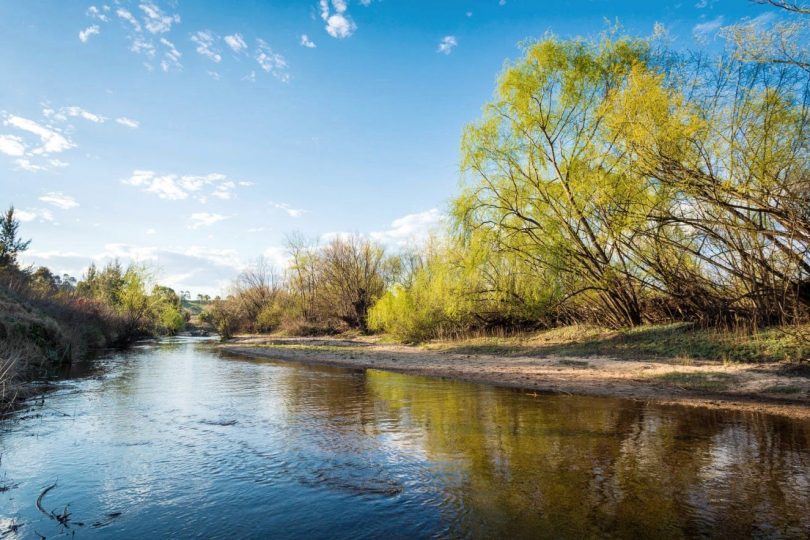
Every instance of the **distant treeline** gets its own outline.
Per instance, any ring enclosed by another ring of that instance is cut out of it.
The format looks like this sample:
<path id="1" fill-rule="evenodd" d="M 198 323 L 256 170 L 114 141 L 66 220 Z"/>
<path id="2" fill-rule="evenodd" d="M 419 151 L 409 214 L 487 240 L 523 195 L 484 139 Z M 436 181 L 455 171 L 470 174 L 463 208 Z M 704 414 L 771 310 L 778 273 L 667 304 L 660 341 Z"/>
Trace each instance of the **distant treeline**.
<path id="1" fill-rule="evenodd" d="M 524 57 L 506 67 L 482 118 L 465 129 L 462 141 L 463 190 L 452 202 L 448 230 L 419 247 L 389 256 L 373 241 L 358 237 L 338 238 L 322 247 L 293 238 L 289 243 L 291 265 L 282 277 L 260 265 L 239 277 L 229 298 L 216 302 L 206 314 L 226 336 L 236 330 L 312 332 L 350 328 L 385 331 L 410 342 L 476 330 L 536 328 L 583 322 L 615 327 L 684 320 L 705 327 L 749 328 L 806 322 L 810 308 L 810 158 L 810 72 L 806 41 L 795 43 L 807 29 L 807 19 L 771 27 L 767 38 L 756 33 L 757 27 L 727 29 L 729 50 L 714 57 L 669 51 L 658 38 L 646 40 L 608 35 L 594 41 L 547 38 L 526 46 Z"/>
<path id="2" fill-rule="evenodd" d="M 187 322 L 178 295 L 171 289 L 151 284 L 150 276 L 144 267 L 134 265 L 124 268 L 116 260 L 99 269 L 92 264 L 80 280 L 68 275 L 58 276 L 45 267 L 22 267 L 17 259 L 31 243 L 20 238 L 19 223 L 11 207 L 0 219 L 0 403 L 9 399 L 6 386 L 14 376 L 27 371 L 31 374 L 43 373 L 56 364 L 69 362 L 95 348 L 124 345 L 136 338 L 158 334 L 172 334 L 181 330 Z"/>

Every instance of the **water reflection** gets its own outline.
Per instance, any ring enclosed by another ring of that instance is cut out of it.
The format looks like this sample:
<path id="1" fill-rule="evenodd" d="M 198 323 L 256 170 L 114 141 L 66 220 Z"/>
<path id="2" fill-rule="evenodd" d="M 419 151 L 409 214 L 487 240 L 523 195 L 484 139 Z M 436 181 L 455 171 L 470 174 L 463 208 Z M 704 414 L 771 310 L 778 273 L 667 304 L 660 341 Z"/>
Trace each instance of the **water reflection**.
<path id="1" fill-rule="evenodd" d="M 535 396 L 518 391 L 376 371 L 332 369 L 222 357 L 192 341 L 179 341 L 108 358 L 105 378 L 76 381 L 47 400 L 48 409 L 20 413 L 26 416 L 0 438 L 3 457 L 0 474 L 19 485 L 0 496 L 0 537 L 14 524 L 22 538 L 65 533 L 95 537 L 145 536 L 264 537 L 601 537 L 772 536 L 805 537 L 810 533 L 810 425 L 761 415 L 646 405 L 628 401 L 566 396 Z M 34 508 L 41 490 L 58 478 L 58 487 L 46 495 L 46 508 L 69 506 L 74 520 L 65 528 Z"/>

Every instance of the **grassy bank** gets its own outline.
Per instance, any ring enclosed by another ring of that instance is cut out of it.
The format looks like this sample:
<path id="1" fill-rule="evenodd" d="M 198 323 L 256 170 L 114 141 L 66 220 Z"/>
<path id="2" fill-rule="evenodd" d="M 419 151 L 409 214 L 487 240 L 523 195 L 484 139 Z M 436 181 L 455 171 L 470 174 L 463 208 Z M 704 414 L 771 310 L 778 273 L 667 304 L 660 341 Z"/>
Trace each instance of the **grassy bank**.
<path id="1" fill-rule="evenodd" d="M 509 336 L 482 336 L 453 340 L 435 340 L 424 345 L 429 349 L 458 353 L 527 356 L 561 356 L 582 357 L 605 356 L 626 359 L 646 360 L 653 359 L 677 359 L 684 363 L 702 360 L 747 363 L 780 362 L 798 363 L 810 358 L 810 326 L 785 326 L 762 329 L 753 332 L 710 329 L 696 329 L 687 324 L 641 326 L 632 329 L 614 330 L 597 326 L 583 325 L 568 326 L 539 332 Z"/>
<path id="2" fill-rule="evenodd" d="M 10 408 L 15 401 L 28 393 L 26 382 L 46 377 L 56 369 L 86 355 L 93 349 L 118 343 L 125 338 L 120 321 L 93 302 L 55 300 L 30 297 L 0 286 L 0 409 Z"/>

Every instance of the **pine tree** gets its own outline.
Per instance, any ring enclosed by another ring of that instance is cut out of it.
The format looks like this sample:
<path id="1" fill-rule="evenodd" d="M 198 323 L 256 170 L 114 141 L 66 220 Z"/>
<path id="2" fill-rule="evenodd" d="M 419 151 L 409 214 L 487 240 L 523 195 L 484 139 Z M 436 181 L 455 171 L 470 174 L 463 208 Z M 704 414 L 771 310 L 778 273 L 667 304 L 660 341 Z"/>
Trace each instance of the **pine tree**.
<path id="1" fill-rule="evenodd" d="M 4 215 L 0 217 L 0 268 L 10 266 L 16 266 L 17 259 L 17 255 L 25 251 L 30 244 L 30 240 L 24 241 L 18 237 L 19 221 L 14 216 L 14 207 L 11 205 Z"/>

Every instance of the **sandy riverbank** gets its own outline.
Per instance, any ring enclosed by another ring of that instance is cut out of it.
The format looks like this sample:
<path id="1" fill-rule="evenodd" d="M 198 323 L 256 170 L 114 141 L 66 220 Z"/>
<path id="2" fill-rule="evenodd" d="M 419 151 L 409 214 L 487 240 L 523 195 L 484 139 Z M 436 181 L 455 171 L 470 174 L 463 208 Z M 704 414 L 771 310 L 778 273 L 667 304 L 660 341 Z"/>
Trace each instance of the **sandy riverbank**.
<path id="1" fill-rule="evenodd" d="M 651 361 L 598 356 L 575 357 L 526 354 L 515 355 L 489 354 L 471 354 L 432 350 L 428 348 L 380 343 L 372 339 L 276 338 L 264 336 L 241 336 L 216 347 L 229 353 L 260 358 L 356 368 L 372 368 L 418 375 L 443 377 L 548 392 L 624 398 L 672 404 L 732 409 L 783 415 L 810 421 L 810 378 L 792 374 L 780 363 L 754 364 L 735 364 L 707 361 L 685 364 L 675 359 L 656 359 Z"/>

